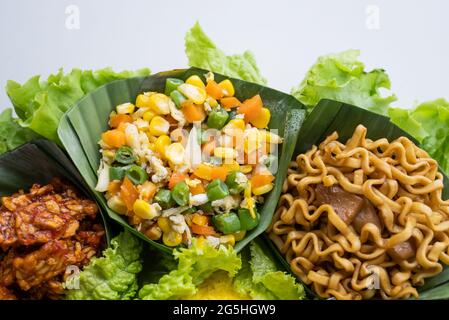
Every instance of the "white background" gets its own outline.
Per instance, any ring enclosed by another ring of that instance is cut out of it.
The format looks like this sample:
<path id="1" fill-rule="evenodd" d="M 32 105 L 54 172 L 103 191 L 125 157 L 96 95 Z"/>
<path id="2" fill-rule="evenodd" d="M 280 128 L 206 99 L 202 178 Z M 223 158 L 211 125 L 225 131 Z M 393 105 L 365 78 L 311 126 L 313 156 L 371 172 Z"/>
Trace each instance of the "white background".
<path id="1" fill-rule="evenodd" d="M 392 80 L 393 90 L 399 97 L 398 106 L 411 107 L 415 102 L 442 97 L 449 98 L 448 76 L 449 72 L 449 1 L 363 0 L 292 1 L 198 0 L 109 1 L 100 0 L 0 0 L 0 83 L 3 88 L 9 78 L 21 82 L 36 74 L 46 75 L 56 72 L 59 67 L 70 68 L 99 68 L 111 65 L 116 71 L 148 67 L 154 72 L 187 66 L 187 61 L 184 51 L 184 34 L 198 19 L 208 35 L 227 53 L 240 53 L 249 48 L 255 55 L 260 69 L 269 82 L 269 86 L 286 91 L 301 81 L 306 71 L 320 55 L 353 48 L 362 50 L 362 59 L 369 68 L 381 67 L 386 69 Z M 66 8 L 70 5 L 76 5 L 80 11 L 80 30 L 66 29 Z M 369 29 L 370 17 L 368 12 L 372 6 L 379 9 L 379 30 Z M 11 105 L 5 93 L 1 89 L 0 98 L 0 110 Z"/>

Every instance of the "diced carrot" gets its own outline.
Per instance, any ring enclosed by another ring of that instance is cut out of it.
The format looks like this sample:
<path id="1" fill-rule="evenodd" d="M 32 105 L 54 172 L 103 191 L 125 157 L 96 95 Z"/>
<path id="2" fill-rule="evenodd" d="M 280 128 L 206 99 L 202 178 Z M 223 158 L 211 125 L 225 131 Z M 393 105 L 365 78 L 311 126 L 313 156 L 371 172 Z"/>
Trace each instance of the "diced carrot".
<path id="1" fill-rule="evenodd" d="M 156 193 L 157 189 L 157 186 L 153 183 L 149 181 L 146 181 L 146 182 L 137 188 L 139 188 L 139 192 L 143 200 L 148 201 L 154 197 Z"/>
<path id="2" fill-rule="evenodd" d="M 169 182 L 169 189 L 173 189 L 177 184 L 183 181 L 187 178 L 184 174 L 176 172 L 174 172 L 171 176 Z"/>
<path id="3" fill-rule="evenodd" d="M 126 129 L 127 125 L 127 122 L 122 122 L 118 125 L 117 130 L 118 130 L 124 133 Z"/>
<path id="4" fill-rule="evenodd" d="M 108 185 L 108 192 L 114 194 L 120 191 L 121 181 L 111 181 Z"/>
<path id="5" fill-rule="evenodd" d="M 192 195 L 202 194 L 206 193 L 206 191 L 204 185 L 201 183 L 199 183 L 194 186 L 190 186 L 189 188 Z"/>
<path id="6" fill-rule="evenodd" d="M 245 116 L 245 121 L 252 121 L 258 117 L 262 111 L 263 105 L 262 99 L 261 99 L 260 95 L 256 95 L 251 98 L 244 101 L 240 107 L 238 108 L 237 113 L 246 115 Z"/>
<path id="7" fill-rule="evenodd" d="M 222 88 L 213 80 L 210 81 L 209 80 L 206 86 L 206 90 L 207 94 L 208 94 L 215 99 L 221 99 L 223 95 Z"/>
<path id="8" fill-rule="evenodd" d="M 227 176 L 228 172 L 227 168 L 222 166 L 218 166 L 220 167 L 213 167 L 211 173 L 211 178 L 212 180 L 217 179 L 221 179 L 219 180 L 225 181 Z"/>
<path id="9" fill-rule="evenodd" d="M 125 114 L 116 114 L 111 116 L 109 122 L 109 126 L 113 128 L 117 128 L 122 123 L 131 123 L 133 122 L 133 118 L 129 115 Z"/>
<path id="10" fill-rule="evenodd" d="M 191 123 L 198 121 L 202 122 L 205 119 L 206 115 L 205 110 L 204 112 L 203 106 L 194 104 L 192 101 L 188 100 L 182 104 L 182 111 L 187 121 Z"/>
<path id="11" fill-rule="evenodd" d="M 216 233 L 213 227 L 209 226 L 201 226 L 196 224 L 192 224 L 191 229 L 192 232 L 196 234 L 203 235 L 213 235 Z"/>
<path id="12" fill-rule="evenodd" d="M 202 152 L 203 154 L 212 155 L 216 146 L 215 140 L 211 140 L 211 141 L 205 143 L 202 147 Z"/>
<path id="13" fill-rule="evenodd" d="M 250 180 L 251 182 L 251 187 L 254 188 L 255 188 L 266 185 L 270 183 L 274 180 L 274 176 L 271 174 L 267 172 L 268 173 L 257 174 L 253 175 Z"/>
<path id="14" fill-rule="evenodd" d="M 240 107 L 242 104 L 237 98 L 233 97 L 227 97 L 220 99 L 220 103 L 223 108 L 228 109 L 238 107 Z"/>
<path id="15" fill-rule="evenodd" d="M 125 144 L 126 142 L 125 135 L 122 131 L 115 129 L 104 132 L 102 135 L 102 138 L 103 142 L 112 147 L 118 148 Z"/>
<path id="16" fill-rule="evenodd" d="M 212 168 L 211 166 L 202 163 L 197 166 L 197 167 L 193 172 L 196 177 L 209 181 L 211 180 Z"/>
<path id="17" fill-rule="evenodd" d="M 138 193 L 137 189 L 131 181 L 126 177 L 125 177 L 122 184 L 120 188 L 120 195 L 122 199 L 125 203 L 127 207 L 128 211 L 132 211 L 134 202 L 136 201 L 138 197 Z"/>

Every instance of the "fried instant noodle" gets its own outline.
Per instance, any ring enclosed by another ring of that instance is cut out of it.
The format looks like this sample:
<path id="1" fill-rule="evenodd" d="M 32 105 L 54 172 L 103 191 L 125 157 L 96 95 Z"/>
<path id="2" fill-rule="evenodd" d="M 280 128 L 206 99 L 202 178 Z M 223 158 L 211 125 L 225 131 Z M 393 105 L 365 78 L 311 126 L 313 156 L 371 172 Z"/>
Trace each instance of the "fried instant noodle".
<path id="1" fill-rule="evenodd" d="M 337 131 L 330 135 L 317 147 L 297 156 L 296 161 L 290 164 L 289 170 L 272 224 L 268 230 L 270 238 L 285 256 L 295 274 L 321 297 L 341 299 L 366 299 L 377 297 L 392 299 L 418 297 L 417 287 L 424 284 L 425 279 L 436 275 L 442 271 L 444 264 L 449 264 L 449 201 L 442 200 L 443 176 L 438 170 L 438 163 L 405 136 L 390 142 L 386 139 L 372 140 L 366 138 L 367 129 L 360 124 L 346 144 L 339 142 Z"/>

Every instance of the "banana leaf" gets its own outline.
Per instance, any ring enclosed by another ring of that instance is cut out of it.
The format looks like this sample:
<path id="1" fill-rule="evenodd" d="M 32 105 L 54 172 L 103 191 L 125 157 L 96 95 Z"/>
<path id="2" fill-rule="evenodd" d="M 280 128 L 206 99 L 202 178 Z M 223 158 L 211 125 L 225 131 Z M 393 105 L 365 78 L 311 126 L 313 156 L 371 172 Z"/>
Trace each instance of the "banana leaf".
<path id="1" fill-rule="evenodd" d="M 0 156 L 0 196 L 6 196 L 14 193 L 21 189 L 27 191 L 33 184 L 38 183 L 43 185 L 48 183 L 55 177 L 61 178 L 69 182 L 73 185 L 85 196 L 89 198 L 94 198 L 90 190 L 71 162 L 64 153 L 55 143 L 47 140 L 35 140 Z M 101 207 L 99 207 L 102 219 L 105 226 L 108 243 L 110 239 L 110 230 Z"/>
<path id="2" fill-rule="evenodd" d="M 317 145 L 323 141 L 326 137 L 335 131 L 339 133 L 339 141 L 345 141 L 351 137 L 357 125 L 361 124 L 368 128 L 367 137 L 373 139 L 386 138 L 391 141 L 401 136 L 405 136 L 412 140 L 416 145 L 420 144 L 411 136 L 391 122 L 389 118 L 366 110 L 355 106 L 331 100 L 321 100 L 306 119 L 300 129 L 296 146 L 292 159 L 295 159 L 298 154 L 303 153 L 310 149 L 313 145 Z M 442 273 L 426 280 L 426 284 L 417 290 L 420 292 L 420 299 L 436 299 L 449 298 L 449 268 L 445 266 Z M 282 263 L 286 269 L 292 272 L 289 265 L 265 233 L 264 238 L 270 242 L 270 246 Z M 444 174 L 444 183 L 443 198 L 448 198 L 449 194 L 449 184 L 448 179 Z M 308 286 L 304 284 L 309 294 L 313 297 L 318 298 Z"/>
<path id="3" fill-rule="evenodd" d="M 147 77 L 139 77 L 116 81 L 108 84 L 85 96 L 62 117 L 58 130 L 60 140 L 81 174 L 100 204 L 108 214 L 110 218 L 160 250 L 170 253 L 172 249 L 160 243 L 151 240 L 131 226 L 127 222 L 123 217 L 108 208 L 104 196 L 94 190 L 97 180 L 97 170 L 100 162 L 99 143 L 102 132 L 106 131 L 110 112 L 119 104 L 134 101 L 138 94 L 147 91 L 153 91 L 164 92 L 165 82 L 168 77 L 173 77 L 185 80 L 190 76 L 195 74 L 203 78 L 207 71 L 202 69 L 191 68 L 163 72 Z M 240 250 L 250 241 L 263 232 L 270 223 L 281 189 L 283 181 L 286 175 L 288 162 L 292 155 L 298 131 L 304 119 L 306 113 L 303 105 L 290 95 L 253 83 L 231 78 L 235 88 L 235 96 L 242 100 L 260 94 L 265 104 L 271 111 L 270 128 L 277 129 L 279 134 L 285 139 L 279 150 L 280 159 L 275 181 L 275 186 L 267 197 L 261 212 L 261 221 L 258 227 L 247 234 L 245 238 L 237 243 L 236 250 Z M 229 78 L 219 74 L 215 74 L 215 80 L 220 81 Z"/>

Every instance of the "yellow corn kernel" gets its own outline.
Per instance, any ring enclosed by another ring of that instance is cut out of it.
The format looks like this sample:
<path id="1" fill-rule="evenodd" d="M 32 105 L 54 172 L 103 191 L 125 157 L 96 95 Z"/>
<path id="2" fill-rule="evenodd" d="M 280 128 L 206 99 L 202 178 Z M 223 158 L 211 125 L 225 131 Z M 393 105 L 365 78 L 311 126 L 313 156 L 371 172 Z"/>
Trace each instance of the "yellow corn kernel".
<path id="1" fill-rule="evenodd" d="M 195 75 L 191 75 L 185 82 L 185 83 L 190 84 L 197 87 L 205 89 L 205 85 L 199 76 Z"/>
<path id="2" fill-rule="evenodd" d="M 199 214 L 194 214 L 192 220 L 192 222 L 198 225 L 202 226 L 206 226 L 208 224 L 208 220 L 207 216 Z"/>
<path id="3" fill-rule="evenodd" d="M 245 173 L 243 174 L 247 174 L 249 173 L 253 170 L 253 166 L 249 165 L 241 165 L 240 168 L 240 172 Z"/>
<path id="4" fill-rule="evenodd" d="M 184 163 L 185 154 L 185 150 L 182 144 L 178 142 L 174 143 L 173 143 L 166 147 L 165 151 L 165 155 L 168 161 L 169 160 L 172 164 L 176 165 L 180 165 Z"/>
<path id="5" fill-rule="evenodd" d="M 115 151 L 111 150 L 103 150 L 103 156 L 107 158 L 113 159 L 115 156 Z"/>
<path id="6" fill-rule="evenodd" d="M 202 88 L 186 83 L 179 85 L 177 89 L 179 91 L 186 97 L 196 104 L 202 104 L 205 102 L 207 95 L 206 90 Z"/>
<path id="7" fill-rule="evenodd" d="M 138 199 L 134 202 L 133 207 L 133 212 L 139 217 L 143 219 L 152 219 L 158 216 L 159 214 L 158 210 L 153 206 L 149 203 L 143 200 L 139 199 Z"/>
<path id="8" fill-rule="evenodd" d="M 148 229 L 144 232 L 146 236 L 150 239 L 154 241 L 160 239 L 162 235 L 162 230 L 156 225 L 158 224 L 154 224 Z"/>
<path id="9" fill-rule="evenodd" d="M 243 230 L 236 232 L 232 234 L 234 236 L 235 240 L 236 241 L 240 241 L 244 238 L 246 234 L 246 230 Z"/>
<path id="10" fill-rule="evenodd" d="M 250 180 L 247 184 L 247 186 L 244 191 L 244 197 L 246 201 L 246 207 L 249 211 L 252 217 L 252 218 L 256 218 L 256 214 L 254 210 L 254 206 L 255 204 L 254 200 L 251 195 L 252 189 L 251 183 Z"/>
<path id="11" fill-rule="evenodd" d="M 260 133 L 265 135 L 264 139 L 266 143 L 279 144 L 283 142 L 283 139 L 278 135 L 272 132 L 265 130 L 261 130 Z"/>
<path id="12" fill-rule="evenodd" d="M 153 135 L 149 132 L 148 131 L 144 133 L 148 136 L 147 137 L 149 142 L 154 144 L 156 141 L 158 137 L 157 137 Z"/>
<path id="13" fill-rule="evenodd" d="M 159 136 L 154 144 L 155 148 L 155 151 L 159 153 L 162 157 L 165 157 L 165 151 L 167 147 L 171 144 L 171 140 L 169 136 L 164 134 L 164 135 Z"/>
<path id="14" fill-rule="evenodd" d="M 153 118 L 155 117 L 153 116 L 156 116 L 155 112 L 154 112 L 150 110 L 149 110 L 145 112 L 142 117 L 143 119 L 144 120 L 149 122 Z"/>
<path id="15" fill-rule="evenodd" d="M 236 158 L 237 154 L 235 149 L 226 147 L 218 147 L 214 149 L 214 156 L 219 158 L 226 159 L 232 159 Z"/>
<path id="16" fill-rule="evenodd" d="M 182 241 L 182 235 L 172 230 L 168 231 L 170 232 L 164 232 L 162 239 L 164 244 L 170 247 L 174 247 L 179 245 Z"/>
<path id="17" fill-rule="evenodd" d="M 165 115 L 170 113 L 170 109 L 169 105 L 170 99 L 169 97 L 161 93 L 157 93 L 152 95 L 149 97 L 149 108 L 154 112 L 157 114 L 161 115 Z"/>
<path id="18" fill-rule="evenodd" d="M 127 212 L 127 207 L 124 201 L 117 195 L 115 195 L 108 199 L 107 203 L 108 207 L 114 211 L 119 214 L 125 215 Z"/>
<path id="19" fill-rule="evenodd" d="M 151 121 L 150 123 L 149 130 L 150 134 L 154 135 L 155 136 L 160 136 L 168 133 L 169 132 L 170 124 L 168 121 L 163 118 L 159 116 L 155 116 Z"/>
<path id="20" fill-rule="evenodd" d="M 234 87 L 232 83 L 229 79 L 227 79 L 222 81 L 218 84 L 222 89 L 224 96 L 228 96 L 229 97 L 234 96 L 235 92 Z"/>
<path id="21" fill-rule="evenodd" d="M 133 113 L 135 108 L 134 104 L 130 103 L 125 103 L 118 105 L 116 108 L 118 114 L 129 114 Z"/>
<path id="22" fill-rule="evenodd" d="M 164 233 L 167 233 L 172 230 L 171 229 L 169 219 L 166 217 L 159 217 L 157 221 L 157 224 Z"/>
<path id="23" fill-rule="evenodd" d="M 150 96 L 148 95 L 143 94 L 139 94 L 136 98 L 136 103 L 135 101 L 136 107 L 141 108 L 146 108 L 150 107 Z"/>
<path id="24" fill-rule="evenodd" d="M 272 190 L 274 186 L 273 183 L 269 183 L 271 184 L 268 184 L 255 188 L 252 189 L 252 193 L 255 195 L 261 195 L 267 193 Z"/>
<path id="25" fill-rule="evenodd" d="M 225 235 L 220 237 L 220 243 L 223 244 L 233 246 L 235 245 L 235 238 L 233 234 L 228 234 L 230 235 Z"/>
<path id="26" fill-rule="evenodd" d="M 155 143 L 149 143 L 148 145 L 148 149 L 153 150 L 151 151 L 156 151 L 155 147 Z"/>
<path id="27" fill-rule="evenodd" d="M 262 110 L 259 116 L 255 119 L 251 121 L 251 124 L 260 129 L 265 128 L 267 127 L 270 121 L 271 115 L 270 110 L 267 108 L 262 108 Z"/>
<path id="28" fill-rule="evenodd" d="M 197 167 L 194 171 L 194 175 L 199 178 L 202 179 L 210 181 L 211 179 L 212 170 L 212 166 L 202 163 L 197 166 Z"/>
<path id="29" fill-rule="evenodd" d="M 236 136 L 241 133 L 245 130 L 245 123 L 243 119 L 233 119 L 229 121 L 229 122 L 223 129 L 226 135 L 232 136 Z"/>
<path id="30" fill-rule="evenodd" d="M 225 163 L 221 165 L 226 168 L 228 171 L 229 172 L 236 171 L 240 171 L 241 169 L 241 168 L 238 162 L 234 160 L 230 163 Z"/>
<path id="31" fill-rule="evenodd" d="M 206 101 L 212 109 L 213 108 L 214 108 L 218 106 L 218 104 L 217 100 L 210 96 L 207 96 Z"/>

